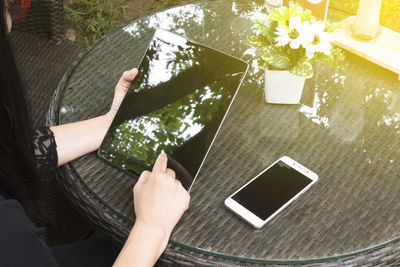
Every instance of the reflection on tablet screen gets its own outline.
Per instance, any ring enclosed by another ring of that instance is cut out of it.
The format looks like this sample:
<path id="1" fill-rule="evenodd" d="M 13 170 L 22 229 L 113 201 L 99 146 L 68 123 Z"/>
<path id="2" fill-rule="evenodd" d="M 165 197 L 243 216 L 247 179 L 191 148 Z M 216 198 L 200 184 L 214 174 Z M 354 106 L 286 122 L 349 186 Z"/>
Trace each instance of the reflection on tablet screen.
<path id="1" fill-rule="evenodd" d="M 137 175 L 144 170 L 150 170 L 158 155 L 163 151 L 182 165 L 193 178 L 195 178 L 241 82 L 247 70 L 247 63 L 207 47 L 192 42 L 164 30 L 157 30 L 139 67 L 139 73 L 133 82 L 99 150 L 99 155 L 114 165 Z"/>

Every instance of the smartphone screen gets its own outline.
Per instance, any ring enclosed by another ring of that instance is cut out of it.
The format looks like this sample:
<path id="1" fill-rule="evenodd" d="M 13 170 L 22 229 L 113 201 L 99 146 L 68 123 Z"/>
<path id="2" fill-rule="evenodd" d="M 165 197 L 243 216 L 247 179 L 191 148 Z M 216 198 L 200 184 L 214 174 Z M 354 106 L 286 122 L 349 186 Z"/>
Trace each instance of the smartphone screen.
<path id="1" fill-rule="evenodd" d="M 291 199 L 313 181 L 281 160 L 262 173 L 255 179 L 231 197 L 234 200 L 250 211 L 261 219 L 265 220 L 277 211 Z"/>

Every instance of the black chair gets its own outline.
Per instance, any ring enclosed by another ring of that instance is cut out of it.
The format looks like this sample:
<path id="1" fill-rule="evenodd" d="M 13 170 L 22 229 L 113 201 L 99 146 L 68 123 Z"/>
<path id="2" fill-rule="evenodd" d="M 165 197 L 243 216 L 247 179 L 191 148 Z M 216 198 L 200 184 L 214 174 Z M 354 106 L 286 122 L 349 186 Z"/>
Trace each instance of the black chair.
<path id="1" fill-rule="evenodd" d="M 32 4 L 24 20 L 14 25 L 10 37 L 16 60 L 27 94 L 28 103 L 33 121 L 33 127 L 46 126 L 46 115 L 54 92 L 64 73 L 75 58 L 86 49 L 64 38 L 64 13 L 62 0 L 32 0 Z M 46 227 L 46 240 L 49 246 L 59 245 L 68 242 L 86 238 L 92 231 L 89 223 L 79 214 L 75 210 L 70 202 L 63 194 L 56 181 L 56 172 L 42 175 L 45 207 L 43 213 L 34 215 L 31 218 L 37 227 Z"/>

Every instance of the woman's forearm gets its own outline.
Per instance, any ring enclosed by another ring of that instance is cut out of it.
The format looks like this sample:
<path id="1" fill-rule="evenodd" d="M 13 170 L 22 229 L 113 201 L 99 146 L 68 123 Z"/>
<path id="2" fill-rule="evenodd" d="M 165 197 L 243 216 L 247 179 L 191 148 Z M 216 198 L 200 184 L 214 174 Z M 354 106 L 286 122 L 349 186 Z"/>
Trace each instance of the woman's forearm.
<path id="1" fill-rule="evenodd" d="M 124 246 L 114 264 L 113 267 L 137 266 L 144 267 L 149 266 L 153 266 L 164 250 L 168 242 L 169 234 L 170 233 L 166 233 L 161 229 L 155 226 L 150 225 L 138 222 L 136 222 Z"/>
<path id="2" fill-rule="evenodd" d="M 58 165 L 60 166 L 85 154 L 97 150 L 100 146 L 102 141 L 108 130 L 131 83 L 139 71 L 135 68 L 124 72 L 116 86 L 113 101 L 110 110 L 107 114 L 91 119 L 68 124 L 50 127 L 54 134 L 57 147 L 58 159 Z"/>
<path id="3" fill-rule="evenodd" d="M 51 127 L 54 134 L 55 140 L 57 145 L 58 163 L 59 166 L 77 158 L 85 154 L 96 150 L 100 147 L 101 143 L 111 124 L 113 116 L 108 113 L 106 114 L 92 119 Z"/>

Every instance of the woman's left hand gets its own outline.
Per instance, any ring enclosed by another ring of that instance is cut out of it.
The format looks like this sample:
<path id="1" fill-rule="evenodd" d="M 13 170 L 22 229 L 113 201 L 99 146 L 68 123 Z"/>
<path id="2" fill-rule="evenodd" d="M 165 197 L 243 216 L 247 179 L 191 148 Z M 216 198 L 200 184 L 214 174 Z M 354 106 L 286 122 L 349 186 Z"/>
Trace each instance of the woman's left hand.
<path id="1" fill-rule="evenodd" d="M 112 122 L 120 106 L 131 83 L 138 73 L 138 70 L 135 68 L 124 72 L 116 86 L 113 101 L 109 112 L 104 115 L 92 119 L 61 125 L 50 127 L 54 134 L 54 135 L 57 146 L 58 166 L 62 165 L 83 155 L 98 149 Z"/>
<path id="2" fill-rule="evenodd" d="M 138 70 L 135 68 L 132 69 L 124 72 L 121 77 L 115 88 L 115 91 L 113 101 L 109 112 L 107 113 L 111 120 L 111 122 L 114 118 L 124 98 L 131 83 L 138 73 Z"/>

